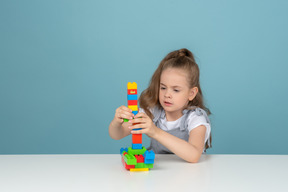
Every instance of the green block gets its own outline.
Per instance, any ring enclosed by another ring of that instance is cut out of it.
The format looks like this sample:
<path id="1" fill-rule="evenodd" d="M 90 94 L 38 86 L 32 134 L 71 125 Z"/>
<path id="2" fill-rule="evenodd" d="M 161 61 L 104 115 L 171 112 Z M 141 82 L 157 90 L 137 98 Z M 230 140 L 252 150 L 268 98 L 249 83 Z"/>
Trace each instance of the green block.
<path id="1" fill-rule="evenodd" d="M 153 168 L 153 164 L 137 163 L 135 166 L 135 168 Z"/>
<path id="2" fill-rule="evenodd" d="M 125 154 L 124 159 L 124 160 L 127 164 L 128 165 L 136 165 L 137 164 L 137 160 L 134 155 L 132 155 L 128 153 L 129 154 Z"/>
<path id="3" fill-rule="evenodd" d="M 143 155 L 145 153 L 146 149 L 145 147 L 142 147 L 142 149 L 132 149 L 130 146 L 128 149 L 128 154 L 135 155 Z"/>
<path id="4" fill-rule="evenodd" d="M 130 120 L 126 119 L 123 119 L 124 122 L 128 122 Z"/>
<path id="5" fill-rule="evenodd" d="M 151 168 L 149 169 L 153 168 L 153 164 L 144 164 L 145 167 L 143 168 Z"/>
<path id="6" fill-rule="evenodd" d="M 135 168 L 145 168 L 147 167 L 144 167 L 144 163 L 137 163 L 135 166 Z"/>

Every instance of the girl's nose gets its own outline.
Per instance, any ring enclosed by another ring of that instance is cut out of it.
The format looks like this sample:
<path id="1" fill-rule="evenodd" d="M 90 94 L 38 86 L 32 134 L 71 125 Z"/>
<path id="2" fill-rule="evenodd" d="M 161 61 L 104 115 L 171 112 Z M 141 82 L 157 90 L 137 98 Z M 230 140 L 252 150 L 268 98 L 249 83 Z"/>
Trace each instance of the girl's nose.
<path id="1" fill-rule="evenodd" d="M 165 95 L 163 95 L 167 98 L 171 98 L 171 95 L 169 91 L 166 91 Z"/>

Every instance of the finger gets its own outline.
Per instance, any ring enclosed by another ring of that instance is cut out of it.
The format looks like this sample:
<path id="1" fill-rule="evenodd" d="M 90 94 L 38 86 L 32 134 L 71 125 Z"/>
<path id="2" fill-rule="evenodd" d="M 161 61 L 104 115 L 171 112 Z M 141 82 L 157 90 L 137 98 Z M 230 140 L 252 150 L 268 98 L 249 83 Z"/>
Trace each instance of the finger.
<path id="1" fill-rule="evenodd" d="M 133 113 L 128 112 L 124 111 L 120 111 L 118 114 L 118 117 L 124 119 L 128 119 L 132 120 L 133 118 Z"/>
<path id="2" fill-rule="evenodd" d="M 117 114 L 117 117 L 120 118 L 120 117 L 122 118 L 126 118 L 130 119 L 130 115 L 132 117 L 134 117 L 134 115 L 131 110 L 131 109 L 128 108 L 124 106 L 119 107 L 116 111 L 115 114 Z M 123 115 L 124 113 L 124 117 Z"/>
<path id="3" fill-rule="evenodd" d="M 132 114 L 132 110 L 129 108 L 123 105 L 123 106 L 120 107 L 120 109 L 124 111 L 131 112 Z"/>
<path id="4" fill-rule="evenodd" d="M 138 123 L 145 123 L 146 121 L 146 119 L 142 118 L 137 118 L 133 117 L 135 118 L 131 120 L 129 120 L 129 123 L 133 123 L 131 124 Z"/>
<path id="5" fill-rule="evenodd" d="M 134 118 L 144 118 L 148 117 L 147 114 L 143 113 L 138 113 L 137 116 L 136 114 Z"/>
<path id="6" fill-rule="evenodd" d="M 125 112 L 132 113 L 132 112 L 128 107 L 128 109 L 124 106 L 120 106 L 122 107 L 117 108 L 115 112 L 116 113 L 120 113 Z"/>
<path id="7" fill-rule="evenodd" d="M 141 134 L 145 133 L 144 129 L 140 130 L 133 130 L 132 129 L 131 134 Z"/>
<path id="8" fill-rule="evenodd" d="M 139 124 L 131 124 L 133 125 L 130 124 L 128 128 L 133 129 L 137 129 L 142 128 L 143 129 L 144 128 L 143 124 L 137 123 Z"/>

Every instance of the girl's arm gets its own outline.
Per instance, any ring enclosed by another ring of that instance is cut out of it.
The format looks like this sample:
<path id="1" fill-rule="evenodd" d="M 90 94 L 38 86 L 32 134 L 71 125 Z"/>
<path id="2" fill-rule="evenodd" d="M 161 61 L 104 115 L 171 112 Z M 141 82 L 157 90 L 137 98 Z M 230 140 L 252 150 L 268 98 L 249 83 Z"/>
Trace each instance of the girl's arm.
<path id="1" fill-rule="evenodd" d="M 158 127 L 156 133 L 153 137 L 153 138 L 166 147 L 172 152 L 181 158 L 187 161 L 187 162 L 196 163 L 198 162 L 202 154 L 204 147 L 206 128 L 203 124 L 199 126 L 190 131 L 189 138 L 188 142 L 168 133 L 159 128 Z"/>
<path id="2" fill-rule="evenodd" d="M 118 140 L 123 138 L 129 135 L 131 131 L 131 130 L 128 129 L 128 125 L 130 125 L 122 119 L 132 119 L 134 115 L 133 116 L 132 110 L 125 106 L 122 106 L 116 109 L 114 118 L 111 122 L 109 126 L 109 134 L 112 139 Z"/>
<path id="3" fill-rule="evenodd" d="M 159 128 L 155 126 L 151 119 L 144 113 L 140 113 L 135 116 L 135 119 L 129 121 L 129 129 L 142 128 L 142 130 L 134 131 L 130 132 L 136 134 L 145 133 L 150 137 L 156 140 L 167 148 L 172 152 L 181 158 L 187 161 L 187 162 L 196 163 L 198 162 L 202 154 L 204 147 L 206 128 L 203 124 L 199 126 L 190 131 L 189 138 L 188 142 L 166 132 Z M 134 125 L 132 126 L 133 123 L 141 123 Z"/>

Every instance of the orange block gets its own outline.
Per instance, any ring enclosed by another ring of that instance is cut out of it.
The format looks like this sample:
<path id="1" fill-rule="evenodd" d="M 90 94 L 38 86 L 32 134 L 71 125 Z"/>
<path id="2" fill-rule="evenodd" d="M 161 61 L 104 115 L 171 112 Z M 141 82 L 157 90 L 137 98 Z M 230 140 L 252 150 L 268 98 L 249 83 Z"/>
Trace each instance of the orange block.
<path id="1" fill-rule="evenodd" d="M 142 142 L 142 134 L 132 134 L 132 143 L 135 144 L 141 144 Z"/>

